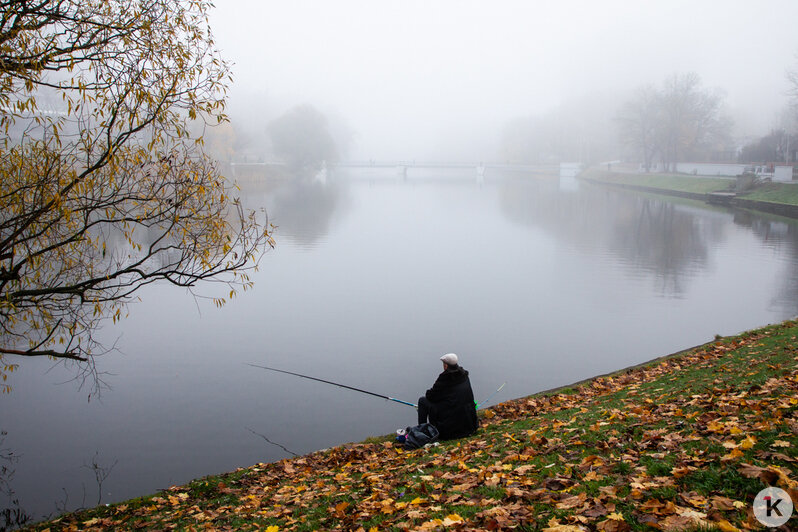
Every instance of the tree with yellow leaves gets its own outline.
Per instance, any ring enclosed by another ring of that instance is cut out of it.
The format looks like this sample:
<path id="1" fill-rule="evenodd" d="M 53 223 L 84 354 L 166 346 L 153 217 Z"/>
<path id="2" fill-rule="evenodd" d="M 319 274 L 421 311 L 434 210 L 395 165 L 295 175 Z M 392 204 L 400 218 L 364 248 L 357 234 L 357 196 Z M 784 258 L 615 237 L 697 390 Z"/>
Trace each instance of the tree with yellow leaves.
<path id="1" fill-rule="evenodd" d="M 211 125 L 225 122 L 224 108 L 229 68 L 215 49 L 208 20 L 209 0 L 0 0 L 0 289 L 0 374 L 4 379 L 15 367 L 12 356 L 46 356 L 79 362 L 84 371 L 94 372 L 94 357 L 101 348 L 91 335 L 104 320 L 122 318 L 124 308 L 138 288 L 159 280 L 189 288 L 204 280 L 223 281 L 234 291 L 252 285 L 246 273 L 273 242 L 267 224 L 257 213 L 245 212 L 215 164 L 203 151 L 202 138 L 191 136 L 189 125 L 198 121 Z"/>

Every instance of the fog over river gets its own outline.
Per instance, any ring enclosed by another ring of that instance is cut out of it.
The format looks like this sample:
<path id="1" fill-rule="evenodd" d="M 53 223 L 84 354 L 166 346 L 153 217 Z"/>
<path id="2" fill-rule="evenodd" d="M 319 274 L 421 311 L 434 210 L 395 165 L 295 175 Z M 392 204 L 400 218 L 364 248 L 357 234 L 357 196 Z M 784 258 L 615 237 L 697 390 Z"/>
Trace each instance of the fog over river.
<path id="1" fill-rule="evenodd" d="M 439 356 L 453 350 L 470 373 L 477 400 L 484 400 L 504 381 L 508 383 L 492 402 L 518 397 L 635 364 L 710 340 L 717 334 L 731 334 L 798 315 L 798 222 L 579 183 L 562 182 L 557 177 L 489 174 L 480 181 L 473 170 L 410 170 L 403 180 L 392 171 L 360 169 L 328 176 L 327 181 L 243 182 L 246 205 L 265 207 L 276 228 L 277 247 L 264 256 L 252 290 L 238 295 L 221 309 L 178 288 L 161 285 L 144 288 L 128 317 L 100 334 L 119 349 L 97 360 L 109 388 L 98 398 L 69 380 L 74 373 L 41 360 L 26 361 L 12 376 L 13 392 L 0 400 L 0 429 L 8 432 L 1 446 L 18 456 L 11 484 L 22 507 L 37 518 L 98 502 L 98 486 L 92 464 L 109 474 L 102 484 L 103 504 L 149 493 L 202 476 L 290 456 L 282 447 L 298 454 L 391 431 L 415 423 L 415 411 L 406 406 L 316 382 L 252 368 L 248 363 L 274 366 L 415 402 L 440 372 Z"/>

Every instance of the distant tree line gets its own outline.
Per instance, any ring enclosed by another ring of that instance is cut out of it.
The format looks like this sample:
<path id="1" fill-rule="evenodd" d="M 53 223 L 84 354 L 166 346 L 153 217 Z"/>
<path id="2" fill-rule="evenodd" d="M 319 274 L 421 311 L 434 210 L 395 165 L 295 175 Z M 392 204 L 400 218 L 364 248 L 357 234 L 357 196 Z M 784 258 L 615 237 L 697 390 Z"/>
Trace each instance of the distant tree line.
<path id="1" fill-rule="evenodd" d="M 796 152 L 798 149 L 798 137 L 785 129 L 781 128 L 773 130 L 768 134 L 746 145 L 741 149 L 738 160 L 742 163 L 758 163 L 775 162 L 790 163 L 796 161 Z"/>
<path id="2" fill-rule="evenodd" d="M 620 148 L 613 118 L 613 114 L 620 101 L 617 94 L 594 92 L 583 98 L 564 101 L 559 107 L 545 114 L 518 117 L 506 123 L 501 133 L 500 150 L 500 159 L 508 163 L 525 164 L 554 164 L 564 161 L 584 162 L 589 163 L 616 158 Z"/>
<path id="3" fill-rule="evenodd" d="M 782 163 L 789 164 L 798 161 L 798 66 L 786 72 L 789 102 L 786 108 L 779 118 L 778 126 L 773 128 L 768 134 L 750 142 L 741 148 L 738 160 L 742 163 Z"/>
<path id="4" fill-rule="evenodd" d="M 702 88 L 699 76 L 693 73 L 671 75 L 659 88 L 652 86 L 639 87 L 632 98 L 621 107 L 617 115 L 617 120 L 622 141 L 642 163 L 647 172 L 655 163 L 661 162 L 665 171 L 675 171 L 677 162 L 688 159 L 714 159 L 713 154 L 725 152 L 730 140 L 731 121 L 723 112 L 724 96 L 720 91 Z"/>
<path id="5" fill-rule="evenodd" d="M 643 86 L 634 91 L 630 98 L 620 94 L 592 94 L 582 100 L 564 102 L 556 111 L 539 116 L 519 117 L 506 124 L 502 133 L 501 156 L 506 162 L 540 164 L 576 161 L 591 164 L 619 159 L 624 154 L 630 158 L 639 159 L 647 171 L 660 162 L 665 170 L 675 170 L 676 163 L 684 159 L 721 160 L 733 160 L 737 151 L 730 147 L 730 133 L 732 122 L 724 112 L 724 96 L 720 91 L 703 88 L 700 79 L 695 73 L 673 74 L 659 86 Z"/>

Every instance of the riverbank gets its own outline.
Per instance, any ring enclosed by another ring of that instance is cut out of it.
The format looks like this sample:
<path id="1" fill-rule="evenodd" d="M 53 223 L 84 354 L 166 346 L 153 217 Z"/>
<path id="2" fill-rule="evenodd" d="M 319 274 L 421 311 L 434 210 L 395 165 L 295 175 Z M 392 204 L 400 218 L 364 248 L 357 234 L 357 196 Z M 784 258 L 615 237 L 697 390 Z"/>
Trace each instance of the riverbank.
<path id="1" fill-rule="evenodd" d="M 770 483 L 792 491 L 798 497 L 798 323 L 790 321 L 718 340 L 650 363 L 559 390 L 506 402 L 484 412 L 480 432 L 470 438 L 410 452 L 395 447 L 388 436 L 202 479 L 153 495 L 62 517 L 33 527 L 37 530 L 178 529 L 347 530 L 486 530 L 515 526 L 523 530 L 676 530 L 685 528 L 729 531 L 757 528 L 751 505 L 755 495 Z"/>
<path id="2" fill-rule="evenodd" d="M 760 211 L 792 218 L 798 218 L 798 183 L 764 183 L 743 192 L 735 192 L 735 178 L 689 176 L 680 174 L 647 174 L 609 171 L 591 168 L 579 175 L 580 179 L 593 183 L 647 192 L 667 195 L 726 205 L 733 207 Z"/>

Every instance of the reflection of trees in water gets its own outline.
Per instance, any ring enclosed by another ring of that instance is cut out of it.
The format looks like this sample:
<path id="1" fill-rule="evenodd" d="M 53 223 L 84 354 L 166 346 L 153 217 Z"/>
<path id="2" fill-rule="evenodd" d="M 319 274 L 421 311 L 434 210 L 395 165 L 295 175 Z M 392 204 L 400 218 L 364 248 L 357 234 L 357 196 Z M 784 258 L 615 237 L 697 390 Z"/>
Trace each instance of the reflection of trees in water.
<path id="1" fill-rule="evenodd" d="M 326 184 L 315 181 L 301 180 L 288 181 L 269 198 L 269 220 L 277 226 L 277 235 L 278 241 L 281 236 L 287 236 L 299 243 L 307 245 L 313 244 L 324 237 L 328 232 L 334 215 L 345 197 L 343 185 L 336 183 Z"/>
<path id="2" fill-rule="evenodd" d="M 13 464 L 17 462 L 19 458 L 12 450 L 4 447 L 3 446 L 7 433 L 4 431 L 0 431 L 0 505 L 3 509 L 0 512 L 0 531 L 11 530 L 17 529 L 31 520 L 31 516 L 24 511 L 21 506 L 11 483 L 15 472 Z"/>
<path id="3" fill-rule="evenodd" d="M 540 227 L 582 251 L 600 255 L 608 252 L 620 259 L 623 265 L 639 272 L 653 273 L 663 294 L 678 295 L 684 292 L 686 279 L 696 271 L 706 268 L 709 243 L 723 239 L 723 220 L 694 215 L 690 210 L 665 201 L 593 186 L 581 186 L 579 193 L 560 193 L 556 180 L 536 180 L 527 182 L 508 182 L 502 192 L 502 209 L 511 220 L 520 223 Z"/>
<path id="4" fill-rule="evenodd" d="M 692 273 L 707 268 L 709 243 L 720 241 L 723 237 L 723 221 L 719 219 L 700 217 L 670 202 L 639 196 L 630 195 L 626 198 L 632 215 L 620 217 L 615 221 L 614 236 L 611 246 L 637 270 L 653 272 L 659 282 L 661 293 L 677 295 L 685 292 L 685 281 Z"/>
<path id="5" fill-rule="evenodd" d="M 345 203 L 347 187 L 345 181 L 338 181 L 328 178 L 327 172 L 292 171 L 284 167 L 255 166 L 251 167 L 242 166 L 236 170 L 236 182 L 240 188 L 241 201 L 246 209 L 265 209 L 268 216 L 268 221 L 278 227 L 274 236 L 279 243 L 284 236 L 303 245 L 312 245 L 328 233 L 333 217 Z"/>
<path id="6" fill-rule="evenodd" d="M 784 255 L 785 272 L 780 279 L 780 288 L 773 297 L 772 305 L 798 316 L 798 221 L 772 220 L 759 217 L 747 211 L 737 211 L 734 217 L 734 223 L 748 228 L 762 241 L 764 245 Z"/>
<path id="7" fill-rule="evenodd" d="M 773 304 L 786 310 L 793 315 L 798 315 L 798 227 L 792 224 L 791 229 L 792 239 L 789 246 L 789 254 L 791 258 L 788 262 L 788 270 L 783 277 L 782 288 L 778 291 L 773 300 Z"/>

